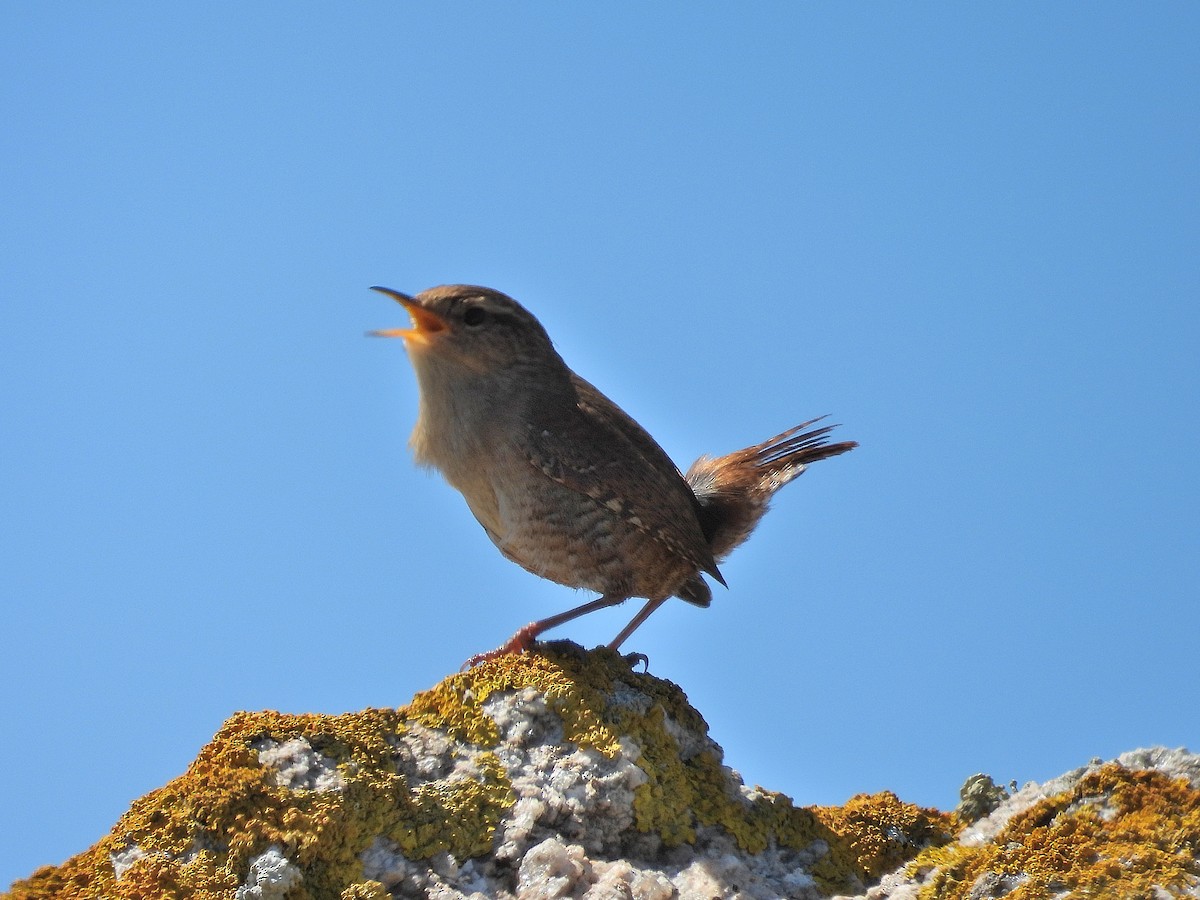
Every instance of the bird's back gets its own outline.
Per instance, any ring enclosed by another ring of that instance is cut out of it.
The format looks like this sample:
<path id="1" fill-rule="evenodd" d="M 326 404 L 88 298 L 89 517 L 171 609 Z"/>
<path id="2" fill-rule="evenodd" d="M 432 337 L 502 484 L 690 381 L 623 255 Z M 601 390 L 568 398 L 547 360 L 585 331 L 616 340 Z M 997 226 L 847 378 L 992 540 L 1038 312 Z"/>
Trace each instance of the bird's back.
<path id="1" fill-rule="evenodd" d="M 572 373 L 574 403 L 569 414 L 541 415 L 534 404 L 521 451 L 544 478 L 539 488 L 531 492 L 516 485 L 507 505 L 513 516 L 505 552 L 527 568 L 566 584 L 570 582 L 547 571 L 561 568 L 560 576 L 573 569 L 581 574 L 574 584 L 604 591 L 626 590 L 631 596 L 670 596 L 700 570 L 721 578 L 708 543 L 700 527 L 694 494 L 668 456 L 642 427 L 592 385 Z M 596 576 L 600 571 L 606 586 L 597 585 Z M 529 550 L 514 548 L 518 542 Z"/>

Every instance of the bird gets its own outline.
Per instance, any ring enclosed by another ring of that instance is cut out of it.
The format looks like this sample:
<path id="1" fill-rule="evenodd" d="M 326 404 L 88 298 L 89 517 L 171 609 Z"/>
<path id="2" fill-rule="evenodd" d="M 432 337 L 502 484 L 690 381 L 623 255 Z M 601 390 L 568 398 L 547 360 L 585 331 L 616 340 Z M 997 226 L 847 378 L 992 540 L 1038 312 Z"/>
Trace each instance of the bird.
<path id="1" fill-rule="evenodd" d="M 598 592 L 599 598 L 524 626 L 499 648 L 470 658 L 466 666 L 532 648 L 539 636 L 580 616 L 639 597 L 646 604 L 607 646 L 615 650 L 665 601 L 673 596 L 705 608 L 713 595 L 704 575 L 725 586 L 719 563 L 748 538 L 768 508 L 772 495 L 815 462 L 855 449 L 856 441 L 830 442 L 831 425 L 812 427 L 822 418 L 809 420 L 762 442 L 723 456 L 701 456 L 683 474 L 646 430 L 603 393 L 568 367 L 535 315 L 505 293 L 481 286 L 454 284 L 434 287 L 412 296 L 380 285 L 372 288 L 397 301 L 409 313 L 411 327 L 370 331 L 368 335 L 402 339 L 418 380 L 418 412 L 409 443 L 417 465 L 438 470 L 465 499 L 470 511 L 502 554 L 530 572 L 566 586 Z"/>

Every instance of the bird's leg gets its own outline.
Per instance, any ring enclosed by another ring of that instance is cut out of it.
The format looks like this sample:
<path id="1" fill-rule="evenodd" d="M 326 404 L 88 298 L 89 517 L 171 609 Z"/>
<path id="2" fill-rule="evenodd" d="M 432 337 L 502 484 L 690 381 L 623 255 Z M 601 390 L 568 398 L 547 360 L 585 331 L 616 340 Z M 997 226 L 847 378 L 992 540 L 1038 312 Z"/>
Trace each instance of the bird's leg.
<path id="1" fill-rule="evenodd" d="M 622 603 L 628 598 L 622 595 L 605 595 L 564 612 L 530 623 L 517 631 L 506 643 L 491 651 L 473 656 L 464 663 L 463 670 L 468 669 L 482 662 L 491 660 L 508 654 L 521 653 L 529 650 L 540 634 L 588 613 Z"/>
<path id="2" fill-rule="evenodd" d="M 608 645 L 609 649 L 617 650 L 620 646 L 667 598 L 649 600 L 635 616 Z"/>

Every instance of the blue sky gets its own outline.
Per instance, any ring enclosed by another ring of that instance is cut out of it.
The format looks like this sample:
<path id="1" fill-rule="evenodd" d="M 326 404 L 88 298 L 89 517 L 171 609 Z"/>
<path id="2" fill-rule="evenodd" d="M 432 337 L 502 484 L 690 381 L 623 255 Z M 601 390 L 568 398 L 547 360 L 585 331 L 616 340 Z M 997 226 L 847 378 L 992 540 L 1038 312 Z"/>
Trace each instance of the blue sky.
<path id="1" fill-rule="evenodd" d="M 1145 744 L 1198 745 L 1196 636 L 1200 627 L 1200 423 L 1200 13 L 1194 4 L 354 4 L 46 4 L 0 9 L 0 297 L 0 601 L 1 746 L 0 885 L 87 847 L 139 796 L 179 774 L 226 717 L 240 708 L 332 712 L 401 704 L 522 624 L 591 598 L 531 577 L 499 556 L 451 488 L 413 466 L 405 444 L 415 416 L 415 383 L 400 342 L 365 340 L 364 331 L 403 324 L 402 310 L 366 287 L 478 282 L 512 293 L 540 317 L 567 361 L 643 423 L 683 467 L 701 452 L 728 452 L 826 412 L 861 449 L 817 466 L 782 494 L 756 536 L 730 559 L 710 610 L 670 602 L 628 644 L 685 689 L 744 778 L 815 804 L 882 789 L 947 809 L 973 772 L 1025 782 Z M 590 646 L 607 641 L 635 610 L 631 603 L 555 632 Z"/>

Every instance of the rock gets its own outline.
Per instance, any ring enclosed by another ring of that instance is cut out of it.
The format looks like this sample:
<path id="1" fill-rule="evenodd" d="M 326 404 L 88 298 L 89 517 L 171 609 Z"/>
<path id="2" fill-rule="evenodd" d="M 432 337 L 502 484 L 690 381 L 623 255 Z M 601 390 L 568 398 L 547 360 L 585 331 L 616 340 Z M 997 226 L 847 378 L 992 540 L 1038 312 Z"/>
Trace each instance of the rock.
<path id="1" fill-rule="evenodd" d="M 1181 749 L 1154 748 L 1131 751 L 1108 763 L 1095 758 L 1088 765 L 1041 784 L 1030 783 L 996 805 L 990 814 L 961 828 L 956 841 L 926 850 L 856 898 L 863 900 L 961 900 L 1087 897 L 1108 900 L 1166 900 L 1178 897 L 1200 897 L 1200 756 Z"/>
<path id="2" fill-rule="evenodd" d="M 904 803 L 890 793 L 857 796 L 840 807 L 799 808 L 782 794 L 744 786 L 677 685 L 631 669 L 628 661 L 607 649 L 586 653 L 569 644 L 552 644 L 452 676 L 403 707 L 334 716 L 240 713 L 231 718 L 181 777 L 140 799 L 97 844 L 58 867 L 48 867 L 13 885 L 10 900 L 150 900 L 383 900 L 387 898 L 560 898 L 663 900 L 670 898 L 959 898 L 1048 896 L 1062 885 L 1127 885 L 1144 893 L 1111 893 L 1112 897 L 1195 896 L 1200 760 L 1185 751 L 1136 751 L 1109 765 L 1094 764 L 1042 786 L 1030 785 L 1005 800 L 989 779 L 975 781 L 977 822 Z"/>

